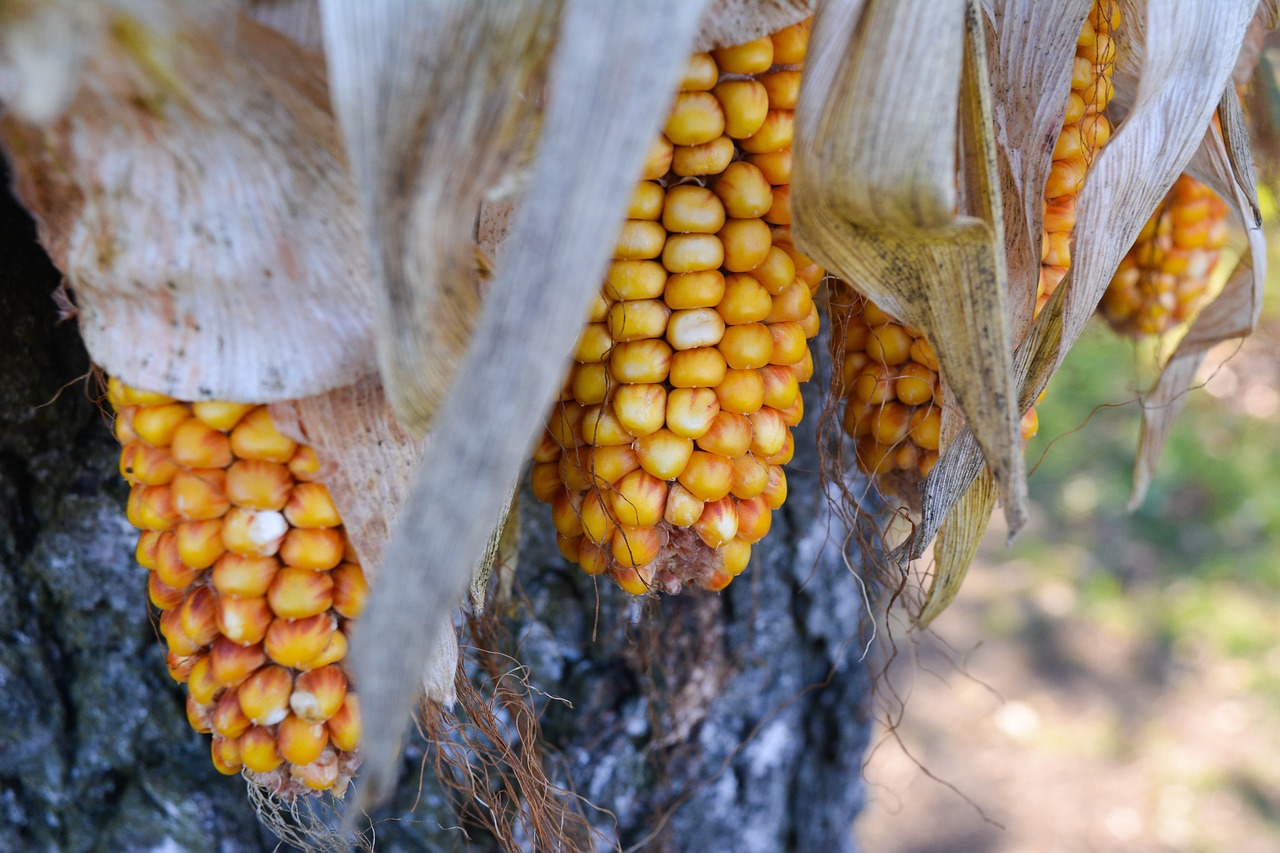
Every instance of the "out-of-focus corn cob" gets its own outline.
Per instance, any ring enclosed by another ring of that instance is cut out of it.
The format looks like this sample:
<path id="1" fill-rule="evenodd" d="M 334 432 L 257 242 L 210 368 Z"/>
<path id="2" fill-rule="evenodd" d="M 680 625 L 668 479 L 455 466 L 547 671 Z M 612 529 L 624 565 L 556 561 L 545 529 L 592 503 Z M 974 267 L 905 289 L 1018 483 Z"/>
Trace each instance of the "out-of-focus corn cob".
<path id="1" fill-rule="evenodd" d="M 813 293 L 825 276 L 823 269 L 794 249 L 790 237 L 789 187 L 792 126 L 809 27 L 807 21 L 744 45 L 692 56 L 663 134 L 655 143 L 641 183 L 635 188 L 606 282 L 589 315 L 570 373 L 534 457 L 532 484 L 535 497 L 551 505 L 562 553 L 592 575 L 609 572 L 627 592 L 676 591 L 687 583 L 720 590 L 747 566 L 752 547 L 770 528 L 771 514 L 786 498 L 784 466 L 794 454 L 791 430 L 803 415 L 799 386 L 814 373 L 807 341 L 819 331 Z"/>
<path id="2" fill-rule="evenodd" d="M 283 798 L 328 789 L 341 796 L 359 763 L 360 727 L 356 695 L 349 690 L 343 665 L 351 623 L 361 612 L 368 592 L 365 577 L 342 531 L 341 520 L 324 485 L 316 480 L 320 465 L 314 452 L 276 431 L 266 407 L 222 402 L 185 403 L 125 386 L 113 377 L 107 396 L 116 413 L 115 432 L 123 447 L 119 469 L 131 486 L 127 518 L 141 530 L 136 559 L 148 570 L 147 595 L 160 613 L 159 628 L 167 643 L 169 672 L 188 687 L 187 715 L 198 732 L 212 733 L 212 763 L 223 774 L 239 773 Z"/>
<path id="3" fill-rule="evenodd" d="M 1188 320 L 1204 302 L 1211 274 L 1227 241 L 1227 205 L 1205 185 L 1185 175 L 1180 177 L 1148 221 L 1121 263 L 1100 304 L 1099 310 L 1118 333 L 1137 338 L 1159 335 Z"/>
<path id="4" fill-rule="evenodd" d="M 842 354 L 841 375 L 847 401 L 843 421 L 844 430 L 857 441 L 857 460 L 861 469 L 876 476 L 882 491 L 909 497 L 938 460 L 942 415 L 937 359 L 919 331 L 898 322 L 851 287 L 837 283 L 830 304 L 834 320 L 835 352 Z M 1035 314 L 1039 313 L 1071 265 L 1070 245 L 1077 197 L 1099 148 L 1111 137 L 1112 125 L 1103 113 L 1112 96 L 1115 47 L 1112 34 L 1121 21 L 1118 0 L 1096 0 L 1078 39 L 1064 125 L 1054 149 L 1052 168 L 1044 190 L 1044 231 Z M 1022 438 L 1026 442 L 1038 432 L 1038 417 L 1034 406 L 1022 420 Z"/>

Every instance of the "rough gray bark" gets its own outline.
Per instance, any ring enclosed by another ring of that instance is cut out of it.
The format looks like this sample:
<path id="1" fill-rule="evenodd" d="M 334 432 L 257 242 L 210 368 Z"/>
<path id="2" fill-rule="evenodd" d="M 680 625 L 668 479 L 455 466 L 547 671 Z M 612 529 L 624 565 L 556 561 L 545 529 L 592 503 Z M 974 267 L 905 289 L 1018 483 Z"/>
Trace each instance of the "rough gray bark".
<path id="1" fill-rule="evenodd" d="M 598 831 L 622 845 L 652 850 L 747 851 L 851 851 L 851 823 L 862 801 L 860 765 L 869 730 L 869 685 L 856 634 L 865 614 L 860 589 L 843 564 L 818 488 L 813 438 L 801 429 L 789 478 L 791 495 L 752 567 L 723 594 L 690 593 L 641 607 L 607 583 L 596 584 L 557 555 L 547 510 L 526 495 L 518 586 L 525 600 L 504 614 L 534 687 L 551 697 L 540 701 L 544 734 L 561 783 L 567 770 L 580 794 L 611 814 L 588 812 Z M 0 349 L 0 850 L 119 851 L 270 851 L 277 841 L 255 821 L 240 779 L 220 777 L 209 762 L 207 738 L 187 728 L 182 689 L 166 674 L 160 641 L 148 615 L 144 571 L 133 562 L 135 535 L 123 516 L 126 487 L 117 475 L 117 448 L 83 380 L 89 366 L 72 322 L 59 325 L 50 294 L 59 279 L 35 243 L 33 227 L 7 195 L 0 202 L 0 311 L 9 339 Z M 434 783 L 417 790 L 424 746 L 409 744 L 397 803 L 377 829 L 379 851 L 496 850 L 484 830 L 459 831 Z"/>

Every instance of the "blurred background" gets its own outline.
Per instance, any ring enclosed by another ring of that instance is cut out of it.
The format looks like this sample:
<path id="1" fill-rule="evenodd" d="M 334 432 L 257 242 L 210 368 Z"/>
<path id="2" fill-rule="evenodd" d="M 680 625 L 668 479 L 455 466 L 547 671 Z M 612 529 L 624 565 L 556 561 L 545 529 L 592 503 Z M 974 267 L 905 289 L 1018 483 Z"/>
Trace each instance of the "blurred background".
<path id="1" fill-rule="evenodd" d="M 907 636 L 903 623 L 893 626 L 897 655 L 882 683 L 878 727 L 866 769 L 868 805 L 855 830 L 870 853 L 945 851 L 1280 851 L 1280 407 L 1280 241 L 1275 196 L 1261 192 L 1271 254 L 1268 297 L 1261 326 L 1248 341 L 1221 346 L 1207 360 L 1171 437 L 1152 489 L 1140 510 L 1125 512 L 1140 421 L 1137 396 L 1153 383 L 1156 349 L 1119 339 L 1099 319 L 1071 353 L 1040 407 L 1040 432 L 1027 449 L 1033 520 L 1009 550 L 998 510 L 982 552 L 955 602 L 924 635 Z"/>

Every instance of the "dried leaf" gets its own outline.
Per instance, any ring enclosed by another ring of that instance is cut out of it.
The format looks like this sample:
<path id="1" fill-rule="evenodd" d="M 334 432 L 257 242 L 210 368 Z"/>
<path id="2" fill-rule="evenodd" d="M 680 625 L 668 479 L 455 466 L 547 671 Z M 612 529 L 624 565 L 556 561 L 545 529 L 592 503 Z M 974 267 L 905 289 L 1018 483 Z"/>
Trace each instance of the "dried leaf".
<path id="1" fill-rule="evenodd" d="M 40 240 L 69 281 L 80 309 L 81 330 L 93 360 L 129 384 L 190 400 L 217 398 L 259 403 L 310 395 L 353 382 L 374 369 L 372 295 L 363 232 L 327 99 L 321 59 L 282 36 L 237 14 L 233 3 L 152 3 L 167 14 L 144 20 L 118 11 L 104 26 L 67 110 L 47 127 L 22 121 L 15 112 L 0 119 L 0 136 L 12 165 L 16 192 L 38 220 Z"/>
<path id="2" fill-rule="evenodd" d="M 1280 0 L 1259 0 L 1258 7 L 1258 15 L 1267 29 L 1275 29 L 1280 23 Z"/>
<path id="3" fill-rule="evenodd" d="M 932 579 L 916 622 L 920 628 L 925 628 L 950 605 L 958 592 L 982 541 L 997 499 L 996 485 L 988 470 L 984 468 L 980 474 L 956 503 L 945 523 L 939 528 L 934 548 L 935 565 Z"/>
<path id="4" fill-rule="evenodd" d="M 1261 308 L 1261 278 L 1255 275 L 1250 257 L 1247 253 L 1242 257 L 1223 290 L 1197 317 L 1171 357 L 1163 368 L 1154 388 L 1142 398 L 1143 424 L 1134 471 L 1134 483 L 1128 506 L 1131 511 L 1137 509 L 1145 498 L 1172 425 L 1183 407 L 1197 371 L 1208 351 L 1217 343 L 1249 334 L 1256 324 Z"/>
<path id="5" fill-rule="evenodd" d="M 433 424 L 432 437 L 370 599 L 364 620 L 379 627 L 378 636 L 357 632 L 350 656 L 365 715 L 364 775 L 359 798 L 348 813 L 348 820 L 386 798 L 393 789 L 400 739 L 413 704 L 416 676 L 412 663 L 427 648 L 470 581 L 470 568 L 481 557 L 503 504 L 542 426 L 542 416 L 558 391 L 586 309 L 602 278 L 635 181 L 679 80 L 695 34 L 703 4 L 681 0 L 627 4 L 566 0 L 531 184 L 455 382 L 467 393 L 450 393 Z"/>
<path id="6" fill-rule="evenodd" d="M 325 480 L 349 536 L 371 581 L 375 581 L 398 511 L 409 499 L 413 475 L 426 449 L 426 440 L 409 435 L 398 423 L 376 375 L 324 394 L 278 403 L 271 407 L 272 420 L 282 432 L 313 448 L 321 462 Z"/>
<path id="7" fill-rule="evenodd" d="M 1144 499 L 1174 420 L 1181 411 L 1196 373 L 1207 352 L 1218 343 L 1251 334 L 1260 317 L 1266 273 L 1266 249 L 1256 195 L 1251 156 L 1244 127 L 1244 117 L 1232 85 L 1224 91 L 1219 113 L 1222 134 L 1210 128 L 1192 163 L 1195 173 L 1225 199 L 1244 225 L 1249 248 L 1237 264 L 1221 293 L 1198 314 L 1163 368 L 1154 388 L 1143 399 L 1143 422 L 1129 505 L 1130 511 L 1139 507 Z"/>
<path id="8" fill-rule="evenodd" d="M 1100 152 L 1078 197 L 1072 267 L 1013 354 L 1022 412 L 1027 410 L 1080 335 L 1110 281 L 1119 262 L 1150 215 L 1194 153 L 1229 77 L 1255 6 L 1250 0 L 1192 0 L 1176 5 L 1126 0 L 1123 5 L 1115 79 L 1117 112 L 1125 114 L 1107 146 Z M 974 480 L 981 464 L 974 443 L 962 434 L 943 455 L 926 484 L 926 512 L 911 544 L 910 555 L 918 557 L 950 512 L 952 505 Z M 1032 156 L 1025 147 L 1019 156 L 1006 151 L 1010 163 Z M 1022 187 L 1022 193 L 1043 193 L 1041 188 Z M 1009 94 L 996 91 L 997 102 Z"/>
<path id="9" fill-rule="evenodd" d="M 319 52 L 323 52 L 323 31 L 320 17 L 318 0 L 240 0 L 248 3 L 248 14 L 255 20 L 285 35 L 309 49 Z"/>
<path id="10" fill-rule="evenodd" d="M 440 625 L 440 633 L 436 642 L 432 645 L 422 672 L 421 680 L 423 692 L 426 698 L 443 706 L 450 710 L 457 700 L 456 681 L 459 653 L 456 628 L 450 621 Z"/>
<path id="11" fill-rule="evenodd" d="M 1025 516 L 1025 483 L 1013 382 L 999 194 L 990 125 L 985 49 L 977 7 L 961 0 L 893 2 L 871 0 L 867 4 L 827 2 L 816 18 L 797 118 L 792 198 L 794 231 L 804 250 L 870 297 L 880 308 L 924 332 L 937 353 L 944 379 L 980 443 L 1003 496 L 1011 530 L 1019 529 Z M 960 136 L 964 139 L 963 188 L 968 210 L 959 214 L 956 173 Z"/>
<path id="12" fill-rule="evenodd" d="M 379 362 L 387 391 L 398 416 L 415 434 L 425 432 L 452 380 L 482 301 L 473 240 L 473 221 L 482 198 L 527 146 L 536 119 L 535 106 L 544 78 L 560 4 L 541 0 L 360 0 L 322 0 L 321 6 L 332 93 L 367 221 L 378 301 Z"/>
<path id="13" fill-rule="evenodd" d="M 470 591 L 472 610 L 477 617 L 485 613 L 487 587 L 491 576 L 496 572 L 507 577 L 515 574 L 518 564 L 520 521 L 518 489 L 513 489 L 510 501 L 498 526 L 491 537 L 483 560 L 473 579 Z"/>
<path id="14" fill-rule="evenodd" d="M 742 44 L 774 32 L 801 21 L 812 14 L 817 0 L 711 0 L 703 20 L 694 49 L 700 51 L 721 47 Z"/>
<path id="15" fill-rule="evenodd" d="M 1050 4 L 1039 0 L 983 0 L 991 23 L 989 60 L 993 100 L 993 115 L 1005 213 L 1004 237 L 1008 262 L 1009 300 L 1015 346 L 1023 342 L 1031 327 L 1040 275 L 1044 217 L 1044 190 L 1052 165 L 1052 155 L 1066 112 L 1077 40 L 1092 6 L 1092 0 L 1064 0 Z"/>

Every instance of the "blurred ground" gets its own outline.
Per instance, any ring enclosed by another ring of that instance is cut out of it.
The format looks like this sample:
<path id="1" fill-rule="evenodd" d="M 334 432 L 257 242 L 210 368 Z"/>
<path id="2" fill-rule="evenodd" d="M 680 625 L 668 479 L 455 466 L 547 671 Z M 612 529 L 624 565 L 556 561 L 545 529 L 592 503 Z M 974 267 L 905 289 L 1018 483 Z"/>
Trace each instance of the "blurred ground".
<path id="1" fill-rule="evenodd" d="M 1280 464 L 1280 336 L 1273 321 L 1242 348 L 1224 347 L 1201 374 L 1206 386 L 1192 394 L 1144 507 L 1131 516 L 1124 513 L 1139 415 L 1136 405 L 1099 409 L 1081 430 L 1073 432 L 1097 402 L 1126 402 L 1147 382 L 1152 353 L 1117 340 L 1101 327 L 1091 330 L 1052 384 L 1041 410 L 1041 435 L 1027 452 L 1030 465 L 1054 442 L 1031 480 L 1034 521 L 1009 551 L 997 519 L 956 603 L 934 624 L 933 635 L 911 640 L 897 627 L 899 655 L 885 684 L 906 702 L 894 734 L 883 724 L 866 769 L 869 804 L 855 831 L 866 853 L 924 853 L 928 851 L 1280 851 Z M 904 706 L 886 694 L 882 717 Z"/>

